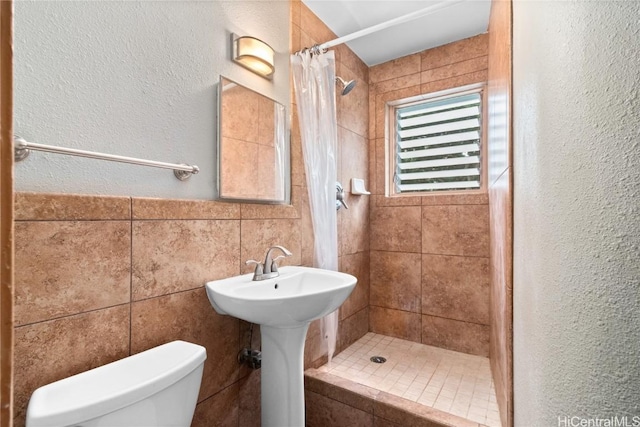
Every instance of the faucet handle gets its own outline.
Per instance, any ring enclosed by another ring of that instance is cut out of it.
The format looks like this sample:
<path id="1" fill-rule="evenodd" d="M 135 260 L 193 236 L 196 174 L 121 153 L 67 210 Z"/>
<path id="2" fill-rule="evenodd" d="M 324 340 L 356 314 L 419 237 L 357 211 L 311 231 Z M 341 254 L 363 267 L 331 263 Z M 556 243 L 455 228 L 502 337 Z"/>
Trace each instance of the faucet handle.
<path id="1" fill-rule="evenodd" d="M 278 256 L 272 260 L 271 269 L 272 272 L 277 272 L 278 270 L 277 260 L 284 258 L 291 255 L 282 255 Z"/>
<path id="2" fill-rule="evenodd" d="M 254 274 L 257 276 L 258 275 L 262 275 L 264 270 L 264 267 L 262 263 L 258 261 L 254 260 L 248 260 L 244 263 L 247 265 L 251 265 L 255 264 L 255 270 Z"/>

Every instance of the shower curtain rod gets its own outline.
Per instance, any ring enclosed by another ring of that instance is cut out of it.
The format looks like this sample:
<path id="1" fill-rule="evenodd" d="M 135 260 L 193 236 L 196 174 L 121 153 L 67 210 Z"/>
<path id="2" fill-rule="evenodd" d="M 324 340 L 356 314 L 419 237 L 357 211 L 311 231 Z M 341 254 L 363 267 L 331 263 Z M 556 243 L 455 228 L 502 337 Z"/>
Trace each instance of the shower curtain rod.
<path id="1" fill-rule="evenodd" d="M 327 49 L 373 33 L 403 23 L 425 16 L 435 12 L 469 0 L 446 0 L 427 7 L 387 21 L 372 26 L 338 38 L 330 41 L 313 46 L 312 50 L 322 51 Z"/>

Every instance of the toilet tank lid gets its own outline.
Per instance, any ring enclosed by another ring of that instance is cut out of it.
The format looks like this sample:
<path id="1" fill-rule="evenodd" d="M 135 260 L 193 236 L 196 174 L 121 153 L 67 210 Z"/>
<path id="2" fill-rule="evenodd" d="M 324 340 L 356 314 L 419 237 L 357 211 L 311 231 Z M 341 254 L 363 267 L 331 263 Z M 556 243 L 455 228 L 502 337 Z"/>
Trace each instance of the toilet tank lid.
<path id="1" fill-rule="evenodd" d="M 174 341 L 41 387 L 32 394 L 27 411 L 27 427 L 59 425 L 67 425 L 88 420 L 117 410 L 146 398 L 170 386 L 186 376 L 203 363 L 206 358 L 206 350 L 202 346 L 182 341 Z"/>

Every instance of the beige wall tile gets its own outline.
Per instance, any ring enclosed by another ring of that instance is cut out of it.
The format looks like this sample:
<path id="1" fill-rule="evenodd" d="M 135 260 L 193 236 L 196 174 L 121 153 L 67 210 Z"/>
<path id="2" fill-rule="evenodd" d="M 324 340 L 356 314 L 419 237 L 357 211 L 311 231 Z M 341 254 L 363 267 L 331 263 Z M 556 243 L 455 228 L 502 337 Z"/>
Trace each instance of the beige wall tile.
<path id="1" fill-rule="evenodd" d="M 481 70 L 448 78 L 432 81 L 425 81 L 424 79 L 419 91 L 424 94 L 427 94 L 453 88 L 479 83 L 485 83 L 487 80 L 487 69 Z"/>
<path id="2" fill-rule="evenodd" d="M 490 323 L 489 308 L 490 291 L 489 286 L 489 258 L 433 255 L 422 255 L 422 313 L 442 317 L 487 325 Z"/>
<path id="3" fill-rule="evenodd" d="M 260 261 L 264 260 L 266 252 L 271 246 L 280 245 L 288 249 L 292 254 L 292 256 L 282 259 L 277 264 L 281 266 L 286 265 L 300 265 L 301 261 L 301 244 L 300 221 L 289 219 L 267 219 L 263 220 L 242 220 L 241 227 L 241 272 L 246 273 L 253 272 L 255 267 L 245 265 L 245 261 L 251 259 Z"/>
<path id="4" fill-rule="evenodd" d="M 420 72 L 421 62 L 420 54 L 413 54 L 374 66 L 370 68 L 369 73 L 370 83 L 375 83 L 386 80 L 395 79 L 402 76 L 414 74 Z"/>
<path id="5" fill-rule="evenodd" d="M 490 25 L 491 31 L 489 35 L 488 48 L 489 62 L 488 66 L 487 109 L 487 121 L 489 125 L 487 129 L 487 145 L 489 149 L 488 166 L 489 185 L 493 184 L 512 163 L 512 90 L 512 32 L 511 15 L 512 1 L 492 3 L 490 18 Z"/>
<path id="6" fill-rule="evenodd" d="M 240 367 L 237 361 L 237 355 L 242 346 L 239 340 L 239 320 L 233 317 L 217 314 L 210 304 L 204 288 L 202 288 L 132 303 L 131 310 L 131 350 L 134 354 L 173 340 L 182 340 L 205 346 L 207 354 L 198 402 L 217 393 L 238 380 Z"/>
<path id="7" fill-rule="evenodd" d="M 133 223 L 133 259 L 132 298 L 136 300 L 202 287 L 208 281 L 237 275 L 240 271 L 240 221 L 196 220 L 190 221 L 138 221 Z"/>
<path id="8" fill-rule="evenodd" d="M 489 257 L 489 230 L 488 205 L 446 205 L 442 206 L 422 206 L 422 252 L 432 254 L 476 256 Z"/>
<path id="9" fill-rule="evenodd" d="M 421 83 L 427 83 L 439 80 L 448 79 L 459 76 L 469 74 L 487 69 L 487 62 L 488 64 L 487 56 L 480 56 L 482 57 L 475 58 L 444 66 L 427 70 L 421 73 Z"/>
<path id="10" fill-rule="evenodd" d="M 305 342 L 304 363 L 305 369 L 312 367 L 318 367 L 327 362 L 327 348 L 324 340 L 322 339 L 320 330 L 321 318 L 310 323 Z"/>
<path id="11" fill-rule="evenodd" d="M 339 221 L 338 225 L 339 255 L 347 255 L 368 251 L 370 246 L 369 223 L 369 196 L 352 195 L 348 191 L 345 195 L 345 200 L 350 209 L 341 208 L 337 213 Z"/>
<path id="12" fill-rule="evenodd" d="M 239 383 L 239 418 L 238 427 L 254 427 L 261 418 L 261 370 L 252 370 L 249 375 L 240 379 Z"/>
<path id="13" fill-rule="evenodd" d="M 420 313 L 421 307 L 421 276 L 420 272 L 421 254 L 414 253 L 371 251 L 371 283 L 370 304 L 376 306 Z"/>
<path id="14" fill-rule="evenodd" d="M 308 390 L 305 394 L 306 418 L 306 427 L 324 427 L 332 425 L 341 425 L 348 426 L 369 427 L 373 427 L 373 414 L 368 413 L 361 410 Z"/>
<path id="15" fill-rule="evenodd" d="M 329 397 L 340 402 L 368 413 L 373 413 L 373 403 L 379 392 L 379 390 L 365 386 L 332 374 L 314 369 L 305 370 L 305 391 L 310 391 L 326 397 Z"/>
<path id="16" fill-rule="evenodd" d="M 183 220 L 210 219 L 240 219 L 240 205 L 232 203 L 198 200 L 188 200 L 145 198 L 132 198 L 133 218 L 137 220 L 144 219 L 179 219 Z"/>
<path id="17" fill-rule="evenodd" d="M 240 204 L 241 210 L 241 219 L 281 219 L 300 218 L 302 209 L 302 198 L 307 190 L 297 185 L 292 185 L 290 197 L 291 197 L 290 204 L 270 204 L 244 203 Z"/>
<path id="18" fill-rule="evenodd" d="M 374 93 L 379 94 L 406 88 L 414 86 L 418 86 L 422 83 L 421 80 L 421 73 L 417 72 L 416 73 L 407 75 L 399 76 L 399 77 L 381 81 L 373 84 L 370 90 Z"/>
<path id="19" fill-rule="evenodd" d="M 371 306 L 369 310 L 369 321 L 370 331 L 376 333 L 408 340 L 416 342 L 421 342 L 421 314 L 397 310 Z"/>
<path id="20" fill-rule="evenodd" d="M 365 137 L 361 136 L 356 133 L 342 127 L 338 127 L 338 138 L 340 146 L 340 151 L 341 167 L 339 171 L 338 179 L 343 185 L 346 191 L 351 191 L 351 178 L 358 178 L 368 180 L 368 141 Z"/>
<path id="21" fill-rule="evenodd" d="M 426 315 L 422 315 L 422 343 L 461 352 L 488 357 L 489 353 L 489 326 L 438 317 Z"/>
<path id="22" fill-rule="evenodd" d="M 241 213 L 242 219 L 283 219 L 287 218 L 291 219 L 300 217 L 299 209 L 293 205 L 288 205 L 284 204 L 280 205 L 269 204 L 243 203 L 241 206 Z M 292 193 L 301 187 L 293 186 L 291 187 Z M 295 194 L 292 194 L 292 203 L 294 203 L 293 199 Z"/>
<path id="23" fill-rule="evenodd" d="M 239 387 L 237 383 L 230 386 L 205 400 L 199 403 L 196 407 L 191 427 L 238 427 L 239 411 L 238 407 L 239 397 Z"/>
<path id="24" fill-rule="evenodd" d="M 397 423 L 392 422 L 380 417 L 375 416 L 377 417 L 374 417 L 374 427 L 402 427 L 402 425 Z"/>
<path id="25" fill-rule="evenodd" d="M 475 205 L 484 204 L 488 204 L 489 201 L 488 192 L 477 192 L 475 193 L 465 193 L 455 194 L 451 193 L 441 194 L 430 194 L 421 198 L 422 202 L 422 205 L 428 206 L 437 205 L 461 205 L 470 204 Z"/>
<path id="26" fill-rule="evenodd" d="M 300 10 L 300 27 L 317 43 L 321 43 L 335 39 L 336 35 L 307 7 L 304 3 L 301 3 Z M 311 45 L 306 45 L 302 44 L 306 47 L 311 47 Z"/>
<path id="27" fill-rule="evenodd" d="M 310 211 L 308 191 L 307 187 L 300 187 L 301 201 L 301 218 L 300 222 L 301 244 L 301 264 L 305 266 L 313 266 L 314 260 L 314 237 L 312 220 Z M 342 238 L 339 235 L 338 239 Z"/>
<path id="28" fill-rule="evenodd" d="M 131 199 L 126 197 L 82 195 L 66 194 L 34 193 L 16 192 L 15 197 L 15 214 L 14 219 L 18 221 L 23 220 L 127 220 L 131 218 Z"/>
<path id="29" fill-rule="evenodd" d="M 120 359 L 129 355 L 129 305 L 122 305 L 114 307 L 15 328 L 14 365 L 14 426 L 24 427 L 28 400 L 35 389 L 50 383 Z"/>
<path id="30" fill-rule="evenodd" d="M 473 58 L 488 55 L 488 45 L 489 33 L 479 35 L 469 38 L 421 52 L 421 70 L 423 71 L 456 63 Z"/>
<path id="31" fill-rule="evenodd" d="M 355 276 L 358 281 L 354 289 L 350 295 L 340 308 L 340 320 L 348 317 L 365 308 L 369 305 L 369 252 L 359 252 L 361 253 L 346 255 L 342 256 L 339 261 L 339 271 Z"/>
<path id="32" fill-rule="evenodd" d="M 303 153 L 302 142 L 298 117 L 297 107 L 292 104 L 291 133 L 290 141 L 291 171 L 291 185 L 306 186 L 306 175 L 303 157 Z"/>
<path id="33" fill-rule="evenodd" d="M 378 138 L 374 140 L 375 152 L 374 166 L 375 168 L 375 177 L 372 181 L 373 185 L 373 190 L 370 191 L 376 195 L 385 195 L 386 189 L 387 176 L 385 155 L 386 149 L 386 143 L 384 138 Z"/>
<path id="34" fill-rule="evenodd" d="M 377 208 L 371 212 L 371 241 L 370 245 L 372 250 L 392 251 L 403 252 L 420 252 L 421 242 L 420 232 L 421 233 L 420 207 L 414 206 L 408 207 L 383 207 Z"/>
<path id="35" fill-rule="evenodd" d="M 377 173 L 376 168 L 376 140 L 372 138 L 367 140 L 368 146 L 368 151 L 367 155 L 368 167 L 368 175 L 365 179 L 365 187 L 374 195 L 378 193 L 377 185 L 376 180 Z M 370 136 L 375 133 L 370 130 Z"/>
<path id="36" fill-rule="evenodd" d="M 372 116 L 375 123 L 375 133 L 370 136 L 379 139 L 383 139 L 387 136 L 387 132 L 385 124 L 386 118 L 386 104 L 388 100 L 386 97 L 387 93 L 378 94 L 372 92 L 370 96 L 374 102 L 375 108 L 374 115 Z M 417 92 L 421 86 L 415 86 Z"/>
<path id="37" fill-rule="evenodd" d="M 489 189 L 490 201 L 490 217 L 491 265 L 490 269 L 491 285 L 491 321 L 490 358 L 497 397 L 503 419 L 503 423 L 508 424 L 512 418 L 513 402 L 512 390 L 513 378 L 512 374 L 513 352 L 512 271 L 513 262 L 512 255 L 513 238 L 512 233 L 513 224 L 512 209 L 511 168 L 508 168 Z"/>
<path id="38" fill-rule="evenodd" d="M 130 223 L 126 221 L 95 221 L 87 222 L 65 221 L 15 222 L 15 325 L 21 325 L 125 303 L 129 301 L 130 283 L 131 248 Z"/>
<path id="39" fill-rule="evenodd" d="M 422 95 L 419 84 L 414 86 L 411 86 L 402 88 L 384 93 L 376 94 L 377 99 L 384 103 L 391 101 L 395 101 L 402 100 L 406 98 L 410 98 Z"/>
<path id="40" fill-rule="evenodd" d="M 385 419 L 404 426 L 437 427 L 455 426 L 458 427 L 479 427 L 477 423 L 471 421 L 415 402 L 385 392 L 381 392 L 378 396 L 374 406 L 374 413 L 378 416 Z"/>
<path id="41" fill-rule="evenodd" d="M 336 74 L 341 77 L 346 81 L 352 80 L 356 80 L 356 86 L 346 95 L 341 95 L 340 90 L 340 85 L 336 87 L 337 124 L 363 137 L 368 137 L 368 113 L 369 105 L 368 100 L 369 94 L 369 90 L 367 82 L 362 80 L 362 76 L 357 75 L 353 71 L 339 63 L 336 63 Z"/>
<path id="42" fill-rule="evenodd" d="M 339 323 L 337 349 L 336 354 L 352 344 L 366 334 L 369 330 L 369 308 L 365 307 L 365 308 L 346 318 L 341 320 Z"/>
<path id="43" fill-rule="evenodd" d="M 423 204 L 422 201 L 423 197 L 417 196 L 409 196 L 387 197 L 383 195 L 378 195 L 373 197 L 375 205 L 375 207 L 382 207 L 405 206 L 419 206 Z"/>
<path id="44" fill-rule="evenodd" d="M 295 25 L 300 25 L 300 18 L 302 1 L 300 0 L 292 0 L 288 3 L 290 3 L 290 9 L 291 23 Z"/>
<path id="45" fill-rule="evenodd" d="M 487 127 L 487 134 L 486 143 L 488 155 L 487 164 L 488 186 L 494 185 L 499 178 L 510 166 L 512 156 L 511 152 L 512 148 L 510 143 L 511 133 L 510 127 L 503 124 L 510 122 L 510 115 L 509 94 L 505 94 L 502 90 L 499 91 L 494 87 L 498 84 L 494 81 L 490 81 L 487 90 L 487 104 L 486 108 L 488 116 L 486 120 L 489 123 L 499 123 L 496 125 Z"/>
<path id="46" fill-rule="evenodd" d="M 290 49 L 290 53 L 294 53 L 302 50 L 303 46 L 301 46 L 301 30 L 299 24 L 291 24 Z M 293 87 L 293 76 L 291 73 L 290 77 L 291 87 Z M 298 4 L 298 14 L 299 12 L 299 2 L 293 2 L 290 4 Z M 292 92 L 292 98 L 295 96 Z"/>

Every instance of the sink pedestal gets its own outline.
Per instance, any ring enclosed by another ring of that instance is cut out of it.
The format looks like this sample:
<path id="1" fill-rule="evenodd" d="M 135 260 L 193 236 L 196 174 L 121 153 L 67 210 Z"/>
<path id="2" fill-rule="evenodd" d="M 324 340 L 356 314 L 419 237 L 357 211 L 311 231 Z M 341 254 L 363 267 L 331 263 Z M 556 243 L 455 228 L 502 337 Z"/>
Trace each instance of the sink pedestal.
<path id="1" fill-rule="evenodd" d="M 207 295 L 213 307 L 219 314 L 235 316 L 248 322 L 260 325 L 262 338 L 262 366 L 261 370 L 262 412 L 262 427 L 305 427 L 304 376 L 304 346 L 309 323 L 339 309 L 354 288 L 358 279 L 351 275 L 335 271 L 299 266 L 285 266 L 279 269 L 279 276 L 263 280 L 253 280 L 253 273 L 205 283 Z"/>
<path id="2" fill-rule="evenodd" d="M 261 325 L 262 355 L 261 378 L 261 415 L 262 427 L 305 427 L 304 376 L 304 345 L 309 323 L 303 325 L 290 328 L 279 328 Z"/>

